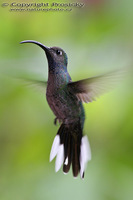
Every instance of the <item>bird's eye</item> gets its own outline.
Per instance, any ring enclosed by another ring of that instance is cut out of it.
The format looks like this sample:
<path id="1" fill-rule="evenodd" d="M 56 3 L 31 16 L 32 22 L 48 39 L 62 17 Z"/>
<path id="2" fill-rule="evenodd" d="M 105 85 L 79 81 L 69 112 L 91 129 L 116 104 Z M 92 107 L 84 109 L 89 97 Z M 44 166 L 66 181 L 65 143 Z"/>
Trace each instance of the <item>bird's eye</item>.
<path id="1" fill-rule="evenodd" d="M 62 55 L 62 51 L 58 50 L 56 52 L 57 55 Z"/>

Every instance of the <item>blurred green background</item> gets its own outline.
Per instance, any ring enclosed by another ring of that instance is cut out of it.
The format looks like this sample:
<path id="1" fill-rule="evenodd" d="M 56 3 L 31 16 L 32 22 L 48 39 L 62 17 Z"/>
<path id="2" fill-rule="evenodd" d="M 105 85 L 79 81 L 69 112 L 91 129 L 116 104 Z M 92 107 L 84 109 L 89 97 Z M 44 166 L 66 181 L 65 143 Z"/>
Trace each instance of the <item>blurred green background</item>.
<path id="1" fill-rule="evenodd" d="M 8 7 L 0 7 L 0 114 L 0 200 L 51 200 L 55 199 L 62 200 L 72 199 L 81 200 L 133 200 L 133 95 L 132 88 L 133 82 L 131 73 L 125 77 L 123 81 L 111 92 L 103 96 L 95 102 L 85 105 L 86 119 L 84 131 L 88 136 L 90 141 L 92 152 L 92 160 L 88 164 L 84 181 L 77 179 L 73 179 L 71 170 L 67 176 L 64 176 L 61 169 L 57 174 L 54 171 L 54 161 L 49 164 L 49 155 L 52 143 L 56 133 L 59 127 L 53 125 L 54 116 L 47 104 L 44 91 L 44 95 L 37 93 L 30 88 L 25 87 L 18 80 L 10 78 L 13 76 L 21 76 L 43 80 L 47 80 L 47 75 L 48 71 L 46 57 L 41 49 L 36 46 L 31 44 L 19 45 L 20 41 L 29 39 L 39 41 L 48 46 L 60 46 L 67 52 L 69 60 L 68 70 L 73 80 L 84 78 L 128 66 L 133 66 L 133 0 L 122 0 L 118 1 L 114 0 L 81 0 L 86 3 L 85 7 L 81 9 L 75 8 L 70 12 L 10 12 Z M 37 0 L 32 2 L 40 2 Z M 9 3 L 13 1 L 5 1 Z M 16 2 L 23 2 L 22 0 Z"/>

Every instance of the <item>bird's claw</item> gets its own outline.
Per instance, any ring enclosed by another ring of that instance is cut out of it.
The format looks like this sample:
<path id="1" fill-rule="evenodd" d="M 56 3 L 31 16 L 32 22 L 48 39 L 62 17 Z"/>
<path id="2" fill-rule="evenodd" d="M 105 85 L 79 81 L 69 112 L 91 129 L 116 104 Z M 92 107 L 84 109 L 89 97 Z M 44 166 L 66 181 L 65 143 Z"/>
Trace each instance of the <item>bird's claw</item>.
<path id="1" fill-rule="evenodd" d="M 57 116 L 54 120 L 54 125 L 57 125 L 57 119 L 58 121 Z"/>
<path id="2" fill-rule="evenodd" d="M 57 116 L 54 120 L 54 125 L 58 125 L 57 124 L 58 121 L 60 125 L 62 122 L 62 120 L 57 118 Z"/>

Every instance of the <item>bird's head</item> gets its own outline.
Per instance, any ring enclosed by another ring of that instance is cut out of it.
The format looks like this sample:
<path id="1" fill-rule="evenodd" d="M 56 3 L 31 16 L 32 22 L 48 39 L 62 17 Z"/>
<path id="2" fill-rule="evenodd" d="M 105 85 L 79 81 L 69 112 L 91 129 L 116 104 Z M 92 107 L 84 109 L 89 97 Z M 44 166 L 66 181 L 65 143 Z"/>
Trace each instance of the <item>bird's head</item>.
<path id="1" fill-rule="evenodd" d="M 49 66 L 49 69 L 54 70 L 54 68 L 61 67 L 67 67 L 68 61 L 67 55 L 64 51 L 64 50 L 58 47 L 48 47 L 36 41 L 30 40 L 26 40 L 19 43 L 22 43 L 20 44 L 27 43 L 31 43 L 35 44 L 39 46 L 45 51 L 47 58 Z"/>

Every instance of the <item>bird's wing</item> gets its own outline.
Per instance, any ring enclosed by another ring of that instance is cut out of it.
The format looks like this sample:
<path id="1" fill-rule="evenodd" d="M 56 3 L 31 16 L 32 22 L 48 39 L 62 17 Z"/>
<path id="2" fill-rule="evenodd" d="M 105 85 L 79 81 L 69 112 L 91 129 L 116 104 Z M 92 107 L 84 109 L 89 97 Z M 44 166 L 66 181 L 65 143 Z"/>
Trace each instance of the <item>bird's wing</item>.
<path id="1" fill-rule="evenodd" d="M 116 71 L 105 74 L 98 76 L 85 79 L 79 81 L 73 82 L 68 83 L 68 88 L 71 93 L 75 93 L 79 100 L 86 103 L 91 102 L 95 100 L 96 100 L 96 98 L 110 90 L 110 89 L 115 88 L 116 85 L 123 75 L 123 71 L 121 70 L 117 70 L 119 71 Z"/>
<path id="2" fill-rule="evenodd" d="M 44 94 L 44 93 L 46 89 L 47 82 L 39 80 L 24 78 L 17 78 L 17 80 L 21 81 L 21 82 L 24 86 L 29 87 L 35 90 L 40 92 L 40 93 Z"/>

